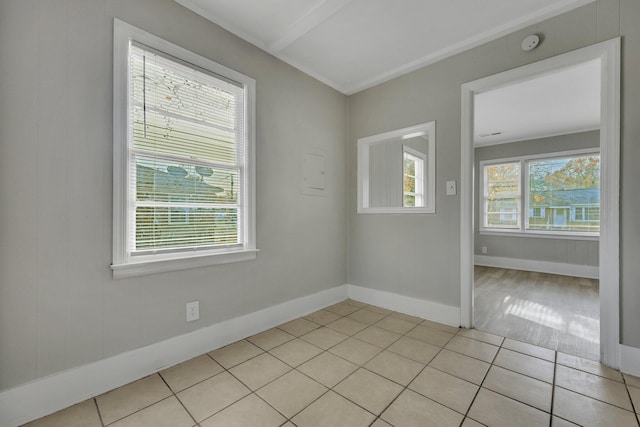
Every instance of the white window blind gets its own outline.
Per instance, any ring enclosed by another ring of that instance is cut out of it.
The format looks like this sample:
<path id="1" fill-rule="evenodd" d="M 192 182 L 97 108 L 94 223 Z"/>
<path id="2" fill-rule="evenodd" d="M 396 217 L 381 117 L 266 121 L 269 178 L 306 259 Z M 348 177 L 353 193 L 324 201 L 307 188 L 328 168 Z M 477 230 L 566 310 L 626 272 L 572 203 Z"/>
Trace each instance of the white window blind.
<path id="1" fill-rule="evenodd" d="M 256 259 L 255 219 L 255 80 L 247 76 L 120 20 L 114 19 L 114 113 L 113 258 L 112 267 L 114 278 L 120 278 Z"/>
<path id="2" fill-rule="evenodd" d="M 245 89 L 243 85 L 220 77 L 189 64 L 133 42 L 129 45 L 129 156 L 128 201 L 129 216 L 128 251 L 132 256 L 158 253 L 240 246 L 244 240 L 243 217 L 244 202 L 243 185 L 246 131 L 245 126 Z"/>

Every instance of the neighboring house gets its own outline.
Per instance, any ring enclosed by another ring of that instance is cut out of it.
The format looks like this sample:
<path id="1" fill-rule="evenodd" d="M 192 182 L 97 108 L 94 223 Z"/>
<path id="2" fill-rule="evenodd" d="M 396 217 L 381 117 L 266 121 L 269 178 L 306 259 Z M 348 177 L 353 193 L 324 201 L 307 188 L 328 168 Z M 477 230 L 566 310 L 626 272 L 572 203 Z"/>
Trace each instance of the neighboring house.
<path id="1" fill-rule="evenodd" d="M 176 246 L 189 247 L 204 243 L 212 245 L 237 243 L 237 216 L 235 208 L 224 208 L 196 207 L 202 201 L 212 201 L 220 205 L 233 204 L 233 187 L 228 189 L 208 184 L 205 180 L 213 174 L 212 169 L 198 167 L 190 173 L 184 168 L 176 166 L 169 166 L 164 170 L 138 164 L 136 169 L 138 188 L 137 200 L 142 201 L 172 203 L 170 207 L 147 206 L 138 208 L 137 217 L 136 239 L 139 249 L 159 249 L 158 242 L 166 242 L 166 246 Z M 194 234 L 194 229 L 201 231 Z M 182 202 L 185 206 L 179 206 Z"/>
<path id="2" fill-rule="evenodd" d="M 536 191 L 532 196 L 528 208 L 528 230 L 534 230 L 593 232 L 599 231 L 600 223 L 600 189 L 574 189 L 566 190 Z M 518 202 L 512 198 L 503 199 L 497 198 L 488 200 L 489 205 L 487 211 L 489 228 L 519 228 L 518 219 Z"/>
<path id="3" fill-rule="evenodd" d="M 600 221 L 600 189 L 575 189 L 573 190 L 566 190 L 537 192 L 534 200 L 530 201 L 529 208 L 529 229 L 546 230 L 599 231 Z"/>

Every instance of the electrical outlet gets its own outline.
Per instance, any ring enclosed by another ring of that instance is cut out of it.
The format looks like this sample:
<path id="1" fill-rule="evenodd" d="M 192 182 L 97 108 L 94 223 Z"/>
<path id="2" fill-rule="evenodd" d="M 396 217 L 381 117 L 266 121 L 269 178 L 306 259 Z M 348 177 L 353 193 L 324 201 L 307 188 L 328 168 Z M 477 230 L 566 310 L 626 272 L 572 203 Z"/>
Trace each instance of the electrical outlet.
<path id="1" fill-rule="evenodd" d="M 482 246 L 481 251 L 482 249 L 482 254 L 486 254 L 488 253 L 488 249 L 487 246 Z"/>
<path id="2" fill-rule="evenodd" d="M 189 322 L 195 321 L 199 319 L 199 301 L 194 301 L 190 302 L 186 302 L 186 321 Z"/>

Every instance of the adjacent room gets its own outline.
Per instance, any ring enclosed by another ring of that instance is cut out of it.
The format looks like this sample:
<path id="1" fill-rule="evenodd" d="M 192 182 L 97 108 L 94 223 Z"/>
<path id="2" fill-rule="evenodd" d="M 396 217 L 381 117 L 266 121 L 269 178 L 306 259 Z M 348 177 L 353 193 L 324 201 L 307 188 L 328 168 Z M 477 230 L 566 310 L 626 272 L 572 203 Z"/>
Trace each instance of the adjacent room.
<path id="1" fill-rule="evenodd" d="M 483 92 L 475 97 L 475 130 L 474 135 L 475 175 L 475 328 L 593 360 L 600 359 L 599 335 L 598 242 L 600 231 L 600 112 L 601 74 L 598 60 L 575 64 L 514 84 Z"/>
<path id="2" fill-rule="evenodd" d="M 637 225 L 640 145 L 640 3 L 636 0 L 458 0 L 454 1 L 316 0 L 0 0 L 0 427 L 412 426 L 551 425 L 639 426 L 640 400 L 640 230 Z M 530 98 L 546 91 L 528 83 L 562 76 L 547 89 L 547 105 Z M 537 104 L 541 117 L 516 107 Z"/>

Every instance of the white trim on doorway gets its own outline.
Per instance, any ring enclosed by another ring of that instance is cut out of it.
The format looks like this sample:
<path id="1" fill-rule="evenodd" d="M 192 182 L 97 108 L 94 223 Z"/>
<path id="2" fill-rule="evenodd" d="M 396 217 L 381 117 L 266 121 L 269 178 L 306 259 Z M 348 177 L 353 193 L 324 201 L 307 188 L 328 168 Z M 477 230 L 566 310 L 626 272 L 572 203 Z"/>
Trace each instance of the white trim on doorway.
<path id="1" fill-rule="evenodd" d="M 620 368 L 619 283 L 619 175 L 620 153 L 620 37 L 477 80 L 463 84 L 461 96 L 462 105 L 461 118 L 461 212 L 460 235 L 461 326 L 473 327 L 474 216 L 473 209 L 474 150 L 473 139 L 474 95 L 503 85 L 516 83 L 575 64 L 593 60 L 601 60 L 601 116 L 600 139 L 601 161 L 601 230 L 599 250 L 600 296 L 600 321 L 601 363 L 616 368 Z"/>

